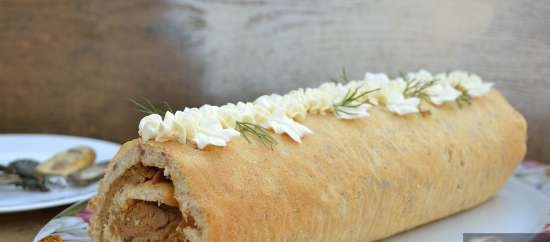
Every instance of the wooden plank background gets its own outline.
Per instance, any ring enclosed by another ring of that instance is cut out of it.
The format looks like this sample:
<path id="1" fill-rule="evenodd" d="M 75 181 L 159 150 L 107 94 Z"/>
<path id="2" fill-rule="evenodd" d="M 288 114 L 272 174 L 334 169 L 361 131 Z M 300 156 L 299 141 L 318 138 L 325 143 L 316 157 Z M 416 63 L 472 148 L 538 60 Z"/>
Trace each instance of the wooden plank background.
<path id="1" fill-rule="evenodd" d="M 135 136 L 139 116 L 126 98 L 145 96 L 156 102 L 168 101 L 177 107 L 200 105 L 204 103 L 219 104 L 230 101 L 250 100 L 259 95 L 274 92 L 283 93 L 294 88 L 317 85 L 346 68 L 351 77 L 361 78 L 365 71 L 396 73 L 424 68 L 434 72 L 456 69 L 472 71 L 493 82 L 527 118 L 529 123 L 529 159 L 550 160 L 550 7 L 546 1 L 527 0 L 407 1 L 388 0 L 384 1 L 259 0 L 255 1 L 242 0 L 100 1 L 72 0 L 44 1 L 2 0 L 0 7 L 0 132 L 44 132 L 74 134 L 123 141 Z"/>

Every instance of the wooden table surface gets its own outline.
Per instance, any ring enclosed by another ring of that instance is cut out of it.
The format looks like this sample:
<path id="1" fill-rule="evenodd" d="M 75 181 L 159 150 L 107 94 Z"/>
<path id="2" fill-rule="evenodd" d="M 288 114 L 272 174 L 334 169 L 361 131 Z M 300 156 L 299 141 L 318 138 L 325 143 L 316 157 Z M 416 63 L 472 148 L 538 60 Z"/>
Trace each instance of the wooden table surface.
<path id="1" fill-rule="evenodd" d="M 16 213 L 0 214 L 0 241 L 13 242 L 30 242 L 41 228 L 51 219 L 68 206 L 61 206 L 52 208 Z"/>

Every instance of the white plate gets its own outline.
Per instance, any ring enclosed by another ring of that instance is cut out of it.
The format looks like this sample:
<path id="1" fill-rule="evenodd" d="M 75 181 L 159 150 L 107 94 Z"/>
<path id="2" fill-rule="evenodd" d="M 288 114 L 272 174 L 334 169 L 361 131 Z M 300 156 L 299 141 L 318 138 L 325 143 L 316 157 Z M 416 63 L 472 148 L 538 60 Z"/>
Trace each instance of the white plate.
<path id="1" fill-rule="evenodd" d="M 386 242 L 409 242 L 430 241 L 463 242 L 462 233 L 511 233 L 515 232 L 532 233 L 540 232 L 544 223 L 550 221 L 550 198 L 515 178 L 510 178 L 504 189 L 489 201 L 473 209 L 420 227 L 384 240 Z M 33 241 L 37 241 L 56 231 L 62 231 L 74 235 L 79 235 L 87 238 L 85 221 L 81 218 L 89 216 L 82 213 L 85 204 L 75 204 L 64 211 L 45 226 Z"/>
<path id="2" fill-rule="evenodd" d="M 412 230 L 384 240 L 386 242 L 407 242 L 430 241 L 463 242 L 463 233 L 534 233 L 541 232 L 545 223 L 550 222 L 550 197 L 536 190 L 532 187 L 520 181 L 517 178 L 511 177 L 503 190 L 493 198 L 487 202 L 475 208 Z"/>
<path id="3" fill-rule="evenodd" d="M 75 146 L 83 145 L 92 147 L 96 152 L 97 157 L 96 161 L 110 160 L 117 151 L 120 145 L 112 142 L 88 138 L 71 136 L 57 135 L 25 134 L 0 134 L 0 163 L 6 165 L 10 160 L 21 158 L 30 158 L 42 161 L 50 157 L 56 153 L 61 152 Z M 51 207 L 72 203 L 83 200 L 89 199 L 95 195 L 97 188 L 97 182 L 88 186 L 80 188 L 69 188 L 45 192 L 37 192 L 25 191 L 19 188 L 8 186 L 0 186 L 0 213 L 22 211 Z"/>

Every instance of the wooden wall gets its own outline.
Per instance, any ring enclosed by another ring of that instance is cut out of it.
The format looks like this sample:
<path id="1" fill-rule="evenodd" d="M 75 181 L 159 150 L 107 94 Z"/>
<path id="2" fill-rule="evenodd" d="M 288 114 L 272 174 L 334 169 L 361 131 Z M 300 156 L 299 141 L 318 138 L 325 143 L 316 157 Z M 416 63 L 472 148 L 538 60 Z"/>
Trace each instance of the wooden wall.
<path id="1" fill-rule="evenodd" d="M 90 136 L 120 141 L 135 137 L 138 115 L 126 98 L 148 97 L 156 102 L 167 101 L 178 107 L 199 105 L 204 103 L 219 104 L 229 101 L 250 100 L 259 95 L 274 92 L 283 93 L 294 88 L 317 85 L 346 68 L 351 77 L 361 78 L 365 71 L 396 73 L 424 68 L 435 72 L 454 69 L 462 69 L 478 73 L 487 80 L 492 81 L 527 118 L 529 123 L 529 159 L 550 160 L 550 5 L 546 1 L 526 0 L 483 0 L 451 1 L 425 0 L 418 1 L 376 0 L 363 1 L 279 0 L 254 1 L 242 0 L 103 1 L 69 0 L 44 1 L 2 0 L 0 7 L 0 132 L 51 132 Z"/>

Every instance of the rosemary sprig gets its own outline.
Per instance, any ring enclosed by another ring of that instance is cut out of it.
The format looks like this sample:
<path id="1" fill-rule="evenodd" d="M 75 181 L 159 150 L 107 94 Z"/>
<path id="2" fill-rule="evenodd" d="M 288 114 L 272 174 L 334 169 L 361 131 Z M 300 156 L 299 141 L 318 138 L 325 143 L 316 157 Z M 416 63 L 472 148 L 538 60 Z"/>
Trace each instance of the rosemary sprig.
<path id="1" fill-rule="evenodd" d="M 459 83 L 455 85 L 454 84 L 454 88 L 461 92 L 461 95 L 457 97 L 457 98 L 455 101 L 459 108 L 461 108 L 467 105 L 471 105 L 471 102 L 472 98 L 464 86 Z"/>
<path id="2" fill-rule="evenodd" d="M 352 88 L 348 89 L 348 90 L 342 101 L 339 102 L 335 104 L 333 104 L 333 109 L 336 116 L 339 116 L 343 114 L 354 115 L 351 113 L 346 111 L 345 109 L 348 108 L 356 108 L 365 103 L 371 103 L 366 100 L 367 101 L 359 101 L 359 99 L 365 96 L 370 93 L 376 92 L 377 91 L 381 89 L 379 88 L 362 92 L 359 92 L 360 87 L 355 87 L 357 88 Z"/>
<path id="3" fill-rule="evenodd" d="M 239 131 L 248 143 L 252 143 L 250 138 L 249 135 L 261 142 L 265 147 L 269 146 L 273 150 L 273 146 L 277 144 L 276 140 L 271 136 L 267 129 L 264 128 L 259 125 L 250 123 L 248 122 L 243 122 L 237 121 L 236 123 L 236 127 L 237 131 Z"/>
<path id="4" fill-rule="evenodd" d="M 167 102 L 163 102 L 164 106 L 165 107 L 158 107 L 153 104 L 150 100 L 146 98 L 142 98 L 143 103 L 141 103 L 132 98 L 129 98 L 129 101 L 136 105 L 136 110 L 145 115 L 156 114 L 158 114 L 162 116 L 168 111 L 172 112 L 172 108 Z"/>

